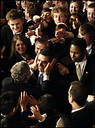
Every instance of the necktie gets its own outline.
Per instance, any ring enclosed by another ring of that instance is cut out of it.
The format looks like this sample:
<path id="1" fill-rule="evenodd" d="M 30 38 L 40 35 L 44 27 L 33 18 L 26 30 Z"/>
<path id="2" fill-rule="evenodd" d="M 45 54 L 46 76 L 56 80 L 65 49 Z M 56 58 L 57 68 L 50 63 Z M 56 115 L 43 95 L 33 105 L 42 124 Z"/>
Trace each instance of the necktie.
<path id="1" fill-rule="evenodd" d="M 79 80 L 81 79 L 82 74 L 81 73 L 81 69 L 80 64 L 77 64 L 76 67 L 76 73 Z"/>
<path id="2" fill-rule="evenodd" d="M 40 74 L 40 83 L 42 86 L 43 78 L 43 74 Z"/>

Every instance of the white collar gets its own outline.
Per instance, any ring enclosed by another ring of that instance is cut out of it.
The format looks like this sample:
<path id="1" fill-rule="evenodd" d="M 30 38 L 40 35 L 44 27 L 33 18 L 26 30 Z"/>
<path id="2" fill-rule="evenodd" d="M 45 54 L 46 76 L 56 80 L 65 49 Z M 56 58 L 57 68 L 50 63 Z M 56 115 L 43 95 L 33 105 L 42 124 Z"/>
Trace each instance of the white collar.
<path id="1" fill-rule="evenodd" d="M 85 56 L 83 60 L 79 62 L 75 62 L 75 65 L 80 64 L 80 65 L 87 62 L 87 60 Z"/>
<path id="2" fill-rule="evenodd" d="M 85 106 L 82 107 L 71 111 L 71 113 L 72 113 L 76 112 L 85 108 Z"/>

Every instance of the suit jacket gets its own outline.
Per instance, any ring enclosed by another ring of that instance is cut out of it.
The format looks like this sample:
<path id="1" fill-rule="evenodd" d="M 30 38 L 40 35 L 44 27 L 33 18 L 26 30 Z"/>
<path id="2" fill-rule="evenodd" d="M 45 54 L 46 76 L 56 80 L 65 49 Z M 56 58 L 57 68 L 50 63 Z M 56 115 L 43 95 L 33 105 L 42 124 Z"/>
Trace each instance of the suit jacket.
<path id="1" fill-rule="evenodd" d="M 82 76 L 80 80 L 80 81 L 84 83 L 84 84 L 87 88 L 88 90 L 88 94 L 93 95 L 95 95 L 95 60 L 94 62 L 93 58 L 89 58 L 91 57 L 87 58 L 87 62 Z M 69 66 L 70 72 L 71 72 L 72 78 L 73 81 L 78 80 L 77 73 L 76 75 L 76 70 L 75 63 L 72 62 Z"/>
<path id="2" fill-rule="evenodd" d="M 71 113 L 70 117 L 71 123 L 71 128 L 83 128 L 81 127 L 86 128 L 92 128 L 93 123 L 93 119 L 94 115 L 93 117 L 93 111 L 91 111 L 86 107 L 78 111 Z M 94 112 L 94 114 L 95 114 L 95 113 Z"/>
<path id="3" fill-rule="evenodd" d="M 38 76 L 39 72 L 38 71 L 34 72 L 33 76 L 32 77 L 36 79 L 36 83 L 35 84 L 38 89 L 40 93 L 40 95 L 43 95 L 47 93 L 51 94 L 55 97 L 56 103 L 56 107 L 59 112 L 63 112 L 67 113 L 69 111 L 65 110 L 67 109 L 68 106 L 69 108 L 68 99 L 68 90 L 71 80 L 72 82 L 71 75 L 67 75 L 63 76 L 59 74 L 57 69 L 54 68 L 56 67 L 54 67 L 51 72 L 50 75 L 49 80 L 46 80 L 41 83 L 43 84 L 40 84 Z"/>

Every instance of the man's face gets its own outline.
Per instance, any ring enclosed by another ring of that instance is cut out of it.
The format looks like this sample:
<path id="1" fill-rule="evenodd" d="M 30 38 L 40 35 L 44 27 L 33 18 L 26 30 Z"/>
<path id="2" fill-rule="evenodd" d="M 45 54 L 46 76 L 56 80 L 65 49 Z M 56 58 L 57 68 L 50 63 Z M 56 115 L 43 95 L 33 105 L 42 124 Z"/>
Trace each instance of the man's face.
<path id="1" fill-rule="evenodd" d="M 58 13 L 54 13 L 54 20 L 55 24 L 62 23 L 66 23 L 67 19 L 67 18 L 64 14 L 64 12 L 56 12 Z"/>
<path id="2" fill-rule="evenodd" d="M 25 10 L 28 3 L 28 1 L 26 0 L 21 0 L 21 7 Z"/>
<path id="3" fill-rule="evenodd" d="M 87 8 L 87 18 L 89 22 L 95 23 L 95 8 Z"/>
<path id="4" fill-rule="evenodd" d="M 41 54 L 39 54 L 38 59 L 38 68 L 39 72 L 44 72 L 44 70 L 47 65 L 49 61 L 49 57 L 47 56 L 45 56 Z"/>
<path id="5" fill-rule="evenodd" d="M 23 27 L 24 21 L 22 19 L 18 18 L 19 19 L 11 19 L 8 21 L 8 25 L 9 25 L 11 29 L 15 34 L 23 31 Z"/>
<path id="6" fill-rule="evenodd" d="M 73 23 L 76 27 L 80 25 L 80 21 L 78 17 L 79 16 L 73 16 L 73 14 L 70 18 L 70 21 L 73 26 Z"/>
<path id="7" fill-rule="evenodd" d="M 24 55 L 26 51 L 26 49 L 27 49 L 25 45 L 21 40 L 17 40 L 16 43 L 15 47 L 17 52 L 21 55 Z"/>
<path id="8" fill-rule="evenodd" d="M 70 14 L 74 13 L 78 13 L 79 11 L 79 6 L 77 2 L 72 2 L 70 5 Z"/>
<path id="9" fill-rule="evenodd" d="M 73 62 L 77 62 L 81 61 L 83 55 L 82 54 L 78 46 L 71 44 L 70 49 L 70 56 Z"/>
<path id="10" fill-rule="evenodd" d="M 72 84 L 69 88 L 68 93 L 68 100 L 71 105 L 72 100 L 72 96 L 70 95 L 70 91 L 72 87 Z"/>
<path id="11" fill-rule="evenodd" d="M 41 50 L 47 47 L 47 44 L 37 43 L 35 45 L 35 52 L 36 54 L 40 53 Z"/>
<path id="12" fill-rule="evenodd" d="M 82 38 L 86 40 L 86 43 L 88 47 L 92 42 L 92 38 L 91 40 L 89 33 L 87 33 L 83 35 L 79 32 L 78 35 L 79 38 Z"/>
<path id="13" fill-rule="evenodd" d="M 45 11 L 44 13 L 43 11 L 42 18 L 48 22 L 50 22 L 51 18 L 52 20 L 51 13 L 50 11 Z"/>

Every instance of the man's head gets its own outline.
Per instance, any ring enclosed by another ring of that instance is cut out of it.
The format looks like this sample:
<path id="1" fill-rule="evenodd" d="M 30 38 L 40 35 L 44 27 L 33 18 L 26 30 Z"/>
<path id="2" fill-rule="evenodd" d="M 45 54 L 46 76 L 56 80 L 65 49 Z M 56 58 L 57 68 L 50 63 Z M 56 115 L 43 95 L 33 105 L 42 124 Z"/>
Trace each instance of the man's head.
<path id="1" fill-rule="evenodd" d="M 28 21 L 30 17 L 31 20 L 35 14 L 36 16 L 38 13 L 38 8 L 37 4 L 33 2 L 29 2 L 26 6 L 25 11 L 25 17 Z"/>
<path id="2" fill-rule="evenodd" d="M 87 4 L 87 6 L 88 6 L 93 3 L 95 3 L 95 0 L 86 0 Z"/>
<path id="3" fill-rule="evenodd" d="M 70 8 L 69 6 L 70 14 L 76 13 L 77 14 L 81 12 L 82 10 L 82 2 L 78 0 L 71 0 L 70 3 Z"/>
<path id="4" fill-rule="evenodd" d="M 88 47 L 91 43 L 92 45 L 92 43 L 95 38 L 95 29 L 93 25 L 88 23 L 86 23 L 81 25 L 80 24 L 78 36 L 81 38 L 84 38 L 86 41 Z"/>
<path id="5" fill-rule="evenodd" d="M 66 23 L 68 18 L 68 12 L 67 8 L 60 6 L 55 6 L 52 11 L 52 14 L 55 24 L 62 23 Z"/>
<path id="6" fill-rule="evenodd" d="M 39 100 L 39 104 L 38 105 L 41 111 L 42 110 L 43 112 L 47 112 L 48 114 L 52 112 L 55 108 L 56 105 L 54 96 L 50 94 L 47 93 L 47 94 L 42 95 Z"/>
<path id="7" fill-rule="evenodd" d="M 10 69 L 12 79 L 16 82 L 22 83 L 26 83 L 30 78 L 31 75 L 29 66 L 26 61 L 22 61 L 18 62 L 14 65 L 12 66 L 11 71 Z"/>
<path id="8" fill-rule="evenodd" d="M 81 107 L 85 105 L 87 98 L 88 95 L 87 90 L 83 83 L 82 83 L 79 81 L 74 81 L 70 83 L 72 84 L 71 85 L 68 92 L 68 98 L 69 102 L 71 105 L 75 102 L 78 106 L 82 106 Z"/>
<path id="9" fill-rule="evenodd" d="M 86 58 L 86 52 L 87 54 L 86 49 L 86 45 L 87 47 L 86 42 L 83 38 L 75 38 L 71 41 L 70 50 L 70 56 L 72 60 L 72 61 L 77 62 L 79 62 L 83 60 L 84 58 L 85 56 Z"/>
<path id="10" fill-rule="evenodd" d="M 51 62 L 52 58 L 52 56 L 51 52 L 49 48 L 44 48 L 46 49 L 42 49 L 39 54 L 38 59 L 38 69 L 40 72 L 44 72 L 44 70 L 48 63 Z"/>
<path id="11" fill-rule="evenodd" d="M 15 33 L 19 33 L 23 31 L 24 18 L 23 13 L 19 10 L 15 9 L 12 9 L 7 13 L 6 18 L 7 22 L 8 20 L 8 25 L 9 25 L 11 30 Z"/>
<path id="12" fill-rule="evenodd" d="M 16 92 L 12 91 L 8 91 L 3 93 L 2 94 L 0 97 L 0 113 L 5 114 L 3 115 L 7 115 L 11 113 L 13 114 L 16 110 L 18 102 L 18 98 L 19 96 Z M 15 109 L 14 110 L 14 108 L 15 108 Z"/>
<path id="13" fill-rule="evenodd" d="M 50 22 L 52 19 L 51 13 L 51 9 L 47 8 L 43 8 L 42 13 L 42 19 L 48 22 Z"/>
<path id="14" fill-rule="evenodd" d="M 95 26 L 95 3 L 91 3 L 93 4 L 88 5 L 87 10 L 87 18 L 89 22 L 94 24 Z"/>
<path id="15" fill-rule="evenodd" d="M 35 45 L 35 52 L 36 54 L 40 53 L 41 50 L 48 47 L 48 38 L 43 36 L 44 37 L 40 37 L 36 40 Z"/>

